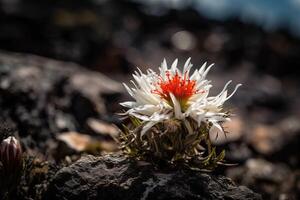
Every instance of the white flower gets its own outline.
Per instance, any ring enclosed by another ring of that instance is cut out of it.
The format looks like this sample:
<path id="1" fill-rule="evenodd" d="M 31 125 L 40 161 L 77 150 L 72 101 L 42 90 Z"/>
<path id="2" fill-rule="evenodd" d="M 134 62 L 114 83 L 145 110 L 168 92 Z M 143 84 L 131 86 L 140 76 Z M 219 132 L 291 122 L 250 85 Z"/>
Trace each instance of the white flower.
<path id="1" fill-rule="evenodd" d="M 182 120 L 190 134 L 193 132 L 191 125 L 188 118 L 192 119 L 197 122 L 197 126 L 201 126 L 201 122 L 212 123 L 211 129 L 223 133 L 223 129 L 221 123 L 229 120 L 228 115 L 224 113 L 222 108 L 225 101 L 231 98 L 241 84 L 236 85 L 234 91 L 228 96 L 227 87 L 232 81 L 227 82 L 224 88 L 218 95 L 209 97 L 209 91 L 212 86 L 210 81 L 206 80 L 206 76 L 213 65 L 212 64 L 207 67 L 205 62 L 200 69 L 196 69 L 191 76 L 190 72 L 192 65 L 189 58 L 184 65 L 182 73 L 177 67 L 178 59 L 174 61 L 170 68 L 168 68 L 165 58 L 159 70 L 159 75 L 149 68 L 145 74 L 139 69 L 133 75 L 134 81 L 131 81 L 134 87 L 131 88 L 125 84 L 124 85 L 128 93 L 136 100 L 121 103 L 122 106 L 129 108 L 126 114 L 133 116 L 143 121 L 144 125 L 141 133 L 142 137 L 153 126 L 158 123 L 168 119 L 174 119 Z"/>

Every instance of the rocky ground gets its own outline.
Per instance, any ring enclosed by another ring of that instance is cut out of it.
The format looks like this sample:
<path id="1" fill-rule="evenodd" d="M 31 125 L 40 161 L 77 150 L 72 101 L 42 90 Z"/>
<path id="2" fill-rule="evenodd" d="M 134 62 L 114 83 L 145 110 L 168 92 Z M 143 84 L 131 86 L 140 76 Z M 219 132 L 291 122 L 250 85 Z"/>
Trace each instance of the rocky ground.
<path id="1" fill-rule="evenodd" d="M 120 84 L 99 73 L 92 72 L 81 68 L 75 64 L 56 61 L 36 56 L 1 52 L 0 57 L 1 117 L 3 122 L 1 126 L 1 136 L 14 135 L 20 139 L 24 153 L 24 169 L 21 176 L 20 182 L 16 183 L 16 187 L 10 197 L 14 199 L 115 199 L 121 198 L 136 199 L 261 199 L 260 195 L 243 186 L 237 186 L 229 179 L 223 176 L 203 173 L 185 169 L 164 170 L 153 167 L 150 163 L 140 162 L 130 159 L 119 153 L 115 153 L 102 156 L 106 152 L 118 151 L 118 145 L 114 139 L 118 134 L 118 118 L 111 114 L 117 107 L 113 101 L 121 98 L 122 91 Z M 93 154 L 98 157 L 86 156 L 82 154 Z"/>
<path id="2" fill-rule="evenodd" d="M 68 167 L 63 168 L 57 173 L 52 181 L 46 194 L 46 199 L 110 199 L 114 200 L 121 199 L 136 199 L 147 200 L 161 199 L 182 200 L 189 199 L 193 200 L 200 199 L 251 199 L 255 200 L 262 199 L 260 195 L 255 193 L 243 186 L 237 186 L 229 179 L 222 176 L 216 176 L 209 174 L 202 173 L 189 170 L 179 170 L 165 171 L 153 168 L 150 164 L 140 162 L 127 158 L 120 154 L 114 154 L 101 157 L 86 156 L 82 158 Z"/>
<path id="3" fill-rule="evenodd" d="M 50 1 L 0 1 L 0 49 L 0 96 L 1 139 L 11 134 L 18 137 L 27 156 L 23 175 L 13 195 L 13 199 L 28 199 L 59 198 L 65 195 L 83 195 L 91 199 L 121 191 L 124 196 L 139 195 L 134 197 L 154 200 L 153 194 L 163 192 L 171 195 L 171 190 L 179 190 L 188 196 L 179 196 L 175 193 L 174 199 L 195 198 L 218 199 L 255 199 L 259 198 L 256 194 L 238 185 L 243 185 L 262 195 L 262 199 L 300 199 L 300 163 L 299 152 L 300 118 L 299 61 L 300 40 L 284 30 L 267 32 L 255 25 L 242 22 L 235 18 L 222 22 L 206 19 L 191 8 L 180 10 L 155 10 L 130 1 L 101 1 L 87 0 L 84 4 L 80 1 L 72 1 L 72 5 L 66 0 L 54 4 Z M 129 98 L 121 85 L 122 81 L 128 82 L 134 67 L 138 66 L 142 69 L 149 67 L 155 69 L 165 56 L 170 63 L 177 56 L 182 64 L 190 56 L 195 67 L 199 66 L 205 61 L 217 63 L 208 78 L 213 80 L 215 88 L 214 93 L 218 92 L 228 80 L 244 84 L 226 106 L 233 109 L 235 115 L 232 122 L 225 124 L 229 133 L 226 137 L 218 137 L 215 144 L 226 149 L 226 161 L 236 166 L 218 168 L 213 174 L 196 174 L 199 179 L 187 179 L 204 190 L 199 191 L 194 188 L 179 187 L 180 180 L 191 172 L 157 172 L 149 166 L 138 168 L 125 158 L 109 157 L 98 157 L 107 153 L 118 151 L 118 145 L 114 139 L 118 134 L 119 117 L 114 113 L 121 112 L 119 102 Z M 218 183 L 225 186 L 217 190 L 216 197 L 210 196 L 205 187 L 208 182 L 214 186 Z M 99 176 L 91 177 L 92 171 L 77 175 L 73 169 L 86 169 L 89 165 Z M 108 171 L 106 178 L 110 181 L 98 180 Z M 140 177 L 128 169 L 129 166 L 142 176 Z M 129 188 L 139 192 L 130 194 Z M 88 156 L 80 157 L 89 153 L 97 157 Z M 62 179 L 68 180 L 67 184 L 62 184 Z M 223 177 L 230 177 L 235 184 Z M 131 177 L 128 181 L 122 180 L 127 176 Z M 56 185 L 63 189 L 60 193 Z M 97 171 L 103 167 L 106 171 Z M 89 192 L 87 186 L 93 186 Z M 24 52 L 19 54 L 11 52 Z"/>
<path id="4" fill-rule="evenodd" d="M 120 122 L 114 112 L 118 110 L 118 102 L 126 96 L 119 83 L 99 73 L 92 72 L 72 63 L 61 62 L 36 56 L 1 52 L 0 56 L 1 118 L 1 136 L 14 135 L 20 138 L 26 159 L 24 173 L 14 195 L 15 199 L 59 199 L 63 198 L 78 199 L 82 198 L 95 199 L 105 197 L 117 198 L 124 195 L 136 199 L 156 199 L 155 194 L 164 193 L 157 198 L 162 199 L 169 197 L 179 199 L 260 199 L 259 195 L 244 187 L 238 187 L 228 179 L 219 175 L 225 175 L 232 178 L 237 184 L 246 185 L 267 198 L 276 199 L 277 197 L 284 198 L 296 199 L 299 181 L 299 173 L 298 169 L 299 161 L 297 156 L 299 127 L 296 118 L 288 118 L 275 125 L 260 125 L 253 120 L 247 124 L 243 115 L 237 117 L 226 127 L 230 132 L 227 138 L 218 137 L 214 142 L 218 145 L 227 148 L 227 161 L 238 165 L 234 167 L 220 167 L 212 174 L 204 174 L 188 171 L 159 171 L 144 163 L 139 167 L 135 162 L 117 154 L 103 157 L 95 157 L 89 156 L 77 161 L 83 154 L 104 155 L 108 152 L 118 152 L 118 145 L 114 140 L 118 134 L 117 126 Z M 181 192 L 173 194 L 172 190 Z"/>

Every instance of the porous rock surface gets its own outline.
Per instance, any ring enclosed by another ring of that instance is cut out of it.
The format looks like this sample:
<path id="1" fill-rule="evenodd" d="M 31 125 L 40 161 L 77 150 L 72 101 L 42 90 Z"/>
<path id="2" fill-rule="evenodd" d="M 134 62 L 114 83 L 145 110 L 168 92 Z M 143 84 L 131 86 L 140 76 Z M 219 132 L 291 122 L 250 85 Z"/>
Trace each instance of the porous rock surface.
<path id="1" fill-rule="evenodd" d="M 186 199 L 193 200 L 200 199 L 204 200 L 209 199 L 220 200 L 218 199 L 235 200 L 239 199 L 248 200 L 261 199 L 260 195 L 255 193 L 244 186 L 237 186 L 229 179 L 223 176 L 215 176 L 210 174 L 187 170 L 160 171 L 149 165 L 141 165 L 136 161 L 125 157 L 119 154 L 107 155 L 101 157 L 85 156 L 70 166 L 62 168 L 55 176 L 49 187 L 44 199 L 81 199 L 92 199 L 127 200 L 133 200 L 137 199 L 144 200 L 180 200 Z"/>

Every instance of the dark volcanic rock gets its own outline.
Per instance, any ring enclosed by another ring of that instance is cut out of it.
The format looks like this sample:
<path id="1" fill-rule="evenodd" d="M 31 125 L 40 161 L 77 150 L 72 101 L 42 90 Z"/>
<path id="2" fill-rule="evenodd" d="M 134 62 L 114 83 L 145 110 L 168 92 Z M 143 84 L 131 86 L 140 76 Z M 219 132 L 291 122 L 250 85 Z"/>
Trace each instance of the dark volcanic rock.
<path id="1" fill-rule="evenodd" d="M 108 114 L 110 113 L 106 106 L 107 102 L 105 97 L 117 96 L 121 94 L 122 90 L 121 84 L 99 73 L 86 70 L 78 65 L 71 63 L 58 61 L 32 55 L 8 53 L 0 51 L 0 108 L 1 112 L 0 117 L 0 121 L 12 121 L 18 131 L 25 149 L 38 149 L 38 151 L 45 154 L 49 153 L 49 139 L 55 139 L 56 134 L 67 131 L 85 131 L 86 123 L 89 118 L 109 118 Z"/>
<path id="2" fill-rule="evenodd" d="M 233 179 L 236 183 L 245 185 L 250 188 L 260 193 L 264 199 L 300 199 L 299 191 L 298 186 L 300 183 L 300 175 L 299 170 L 292 171 L 286 164 L 280 163 L 272 163 L 263 159 L 249 159 L 245 164 L 237 167 L 228 168 L 226 171 L 227 176 Z"/>
<path id="3" fill-rule="evenodd" d="M 139 199 L 144 200 L 149 199 L 171 200 L 190 199 L 188 200 L 199 199 L 244 199 L 261 199 L 260 195 L 253 192 L 249 189 L 243 186 L 237 186 L 229 179 L 225 177 L 212 175 L 189 170 L 174 170 L 169 172 L 156 170 L 150 165 L 142 165 L 138 162 L 120 155 L 107 155 L 102 157 L 86 156 L 76 162 L 68 167 L 62 168 L 55 176 L 46 194 L 44 199 L 108 199 L 112 200 L 116 199 L 131 200 Z"/>

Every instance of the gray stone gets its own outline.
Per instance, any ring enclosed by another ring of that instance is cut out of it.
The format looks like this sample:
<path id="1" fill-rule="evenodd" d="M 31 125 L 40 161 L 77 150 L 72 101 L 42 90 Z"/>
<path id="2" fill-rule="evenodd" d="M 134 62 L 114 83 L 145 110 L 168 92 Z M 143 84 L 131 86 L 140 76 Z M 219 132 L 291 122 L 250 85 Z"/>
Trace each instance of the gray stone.
<path id="1" fill-rule="evenodd" d="M 179 200 L 187 199 L 191 200 L 202 199 L 211 199 L 215 200 L 222 199 L 230 199 L 234 200 L 241 199 L 245 200 L 256 199 L 261 199 L 260 195 L 253 192 L 245 186 L 237 186 L 229 179 L 223 176 L 217 176 L 206 173 L 184 169 L 161 171 L 149 164 L 142 164 L 132 159 L 127 158 L 119 153 L 114 155 L 106 155 L 101 157 L 85 156 L 70 166 L 62 168 L 55 176 L 49 187 L 48 191 L 45 195 L 44 199 L 54 200 L 57 199 L 90 199 L 107 199 L 112 200 L 116 199 L 129 200 L 133 200 L 137 199 L 142 200 Z"/>

